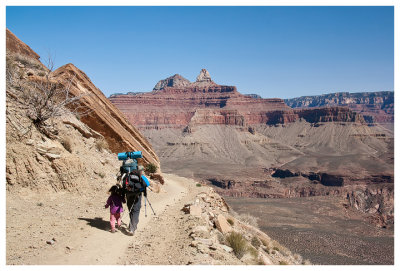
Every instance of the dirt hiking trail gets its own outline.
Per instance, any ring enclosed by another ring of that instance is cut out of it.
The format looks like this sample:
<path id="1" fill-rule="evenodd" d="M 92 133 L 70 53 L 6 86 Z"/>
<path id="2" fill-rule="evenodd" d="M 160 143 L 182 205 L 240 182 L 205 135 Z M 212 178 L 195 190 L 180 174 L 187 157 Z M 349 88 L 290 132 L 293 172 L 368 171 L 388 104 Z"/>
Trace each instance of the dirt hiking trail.
<path id="1" fill-rule="evenodd" d="M 84 196 L 89 207 L 83 209 L 79 206 L 79 202 L 85 202 L 76 195 L 74 199 L 66 196 L 53 201 L 58 203 L 55 207 L 52 201 L 34 204 L 39 199 L 31 198 L 30 203 L 7 199 L 7 226 L 7 232 L 11 237 L 7 243 L 7 264 L 21 264 L 80 265 L 95 264 L 104 265 L 127 264 L 160 264 L 160 256 L 165 255 L 165 264 L 183 264 L 183 262 L 172 261 L 174 253 L 182 254 L 174 248 L 173 252 L 168 245 L 173 243 L 178 236 L 188 239 L 187 233 L 180 229 L 174 217 L 166 213 L 179 213 L 185 203 L 184 200 L 193 199 L 199 193 L 206 190 L 206 187 L 197 187 L 193 181 L 173 175 L 165 174 L 165 182 L 159 193 L 148 192 L 148 198 L 157 216 L 154 216 L 147 202 L 147 217 L 145 217 L 145 206 L 143 197 L 138 228 L 134 236 L 128 236 L 126 229 L 129 223 L 126 204 L 122 218 L 122 228 L 115 233 L 108 232 L 110 228 L 109 219 L 109 209 L 104 209 L 104 205 L 108 195 L 101 189 L 94 194 Z M 126 255 L 128 248 L 151 247 L 155 248 L 158 243 L 157 254 L 148 255 L 142 254 L 142 259 L 136 259 L 135 263 Z M 163 230 L 169 232 L 162 237 L 157 236 L 152 229 L 160 229 L 160 223 L 166 223 L 171 226 Z M 20 233 L 12 237 L 12 229 L 16 227 L 24 227 L 29 229 L 26 235 Z M 33 208 L 29 215 L 17 216 L 27 204 Z M 43 217 L 37 213 L 40 209 L 50 216 Z M 46 243 L 53 238 L 55 240 L 52 245 Z M 43 210 L 43 208 L 49 208 L 49 211 Z M 36 217 L 38 221 L 31 221 Z M 61 231 L 51 230 L 57 228 Z M 32 244 L 28 245 L 30 239 Z M 180 230 L 184 232 L 175 232 Z"/>

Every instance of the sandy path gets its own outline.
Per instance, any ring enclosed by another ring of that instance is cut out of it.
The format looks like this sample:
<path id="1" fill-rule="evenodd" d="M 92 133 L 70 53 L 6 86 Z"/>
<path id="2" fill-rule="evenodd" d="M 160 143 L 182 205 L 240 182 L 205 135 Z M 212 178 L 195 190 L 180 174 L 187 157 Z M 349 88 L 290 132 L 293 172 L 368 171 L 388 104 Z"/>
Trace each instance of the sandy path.
<path id="1" fill-rule="evenodd" d="M 93 221 L 89 221 L 84 229 L 72 232 L 68 243 L 71 250 L 61 247 L 58 249 L 50 252 L 40 264 L 61 264 L 65 265 L 76 264 L 82 265 L 87 264 L 98 264 L 102 265 L 113 264 L 121 264 L 121 259 L 124 255 L 130 243 L 135 240 L 135 236 L 127 236 L 125 228 L 128 226 L 123 225 L 122 229 L 114 234 L 107 232 Z M 158 217 L 163 215 L 168 206 L 174 205 L 174 201 L 179 201 L 188 191 L 183 179 L 172 175 L 167 175 L 166 182 L 159 194 L 149 192 L 148 197 Z M 145 207 L 143 198 L 138 228 L 136 235 L 145 230 L 153 216 L 148 204 L 147 207 L 147 217 L 145 217 Z M 109 213 L 105 212 L 99 208 L 99 212 L 97 216 L 102 217 L 102 222 L 104 226 L 105 221 L 109 221 Z M 128 213 L 123 215 L 123 222 L 129 223 Z"/>

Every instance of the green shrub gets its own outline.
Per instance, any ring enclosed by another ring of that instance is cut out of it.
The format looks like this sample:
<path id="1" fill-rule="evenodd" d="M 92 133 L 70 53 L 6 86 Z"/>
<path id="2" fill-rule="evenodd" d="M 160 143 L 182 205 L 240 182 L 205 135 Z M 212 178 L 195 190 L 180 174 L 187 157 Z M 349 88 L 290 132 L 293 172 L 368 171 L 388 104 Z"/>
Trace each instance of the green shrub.
<path id="1" fill-rule="evenodd" d="M 242 234 L 235 232 L 231 232 L 226 238 L 226 240 L 229 246 L 232 247 L 234 253 L 238 259 L 241 259 L 246 252 L 247 250 L 247 243 L 245 239 Z"/>
<path id="2" fill-rule="evenodd" d="M 229 224 L 233 226 L 234 225 L 234 221 L 230 218 L 228 218 L 227 221 Z"/>
<path id="3" fill-rule="evenodd" d="M 278 251 L 280 251 L 279 247 L 275 247 L 277 246 L 273 247 L 273 250 Z"/>
<path id="4" fill-rule="evenodd" d="M 199 183 L 196 184 L 197 187 L 201 187 L 202 185 Z"/>
<path id="5" fill-rule="evenodd" d="M 145 166 L 145 171 L 150 173 L 154 173 L 156 172 L 158 168 L 157 165 L 153 164 L 154 163 L 150 163 Z"/>
<path id="6" fill-rule="evenodd" d="M 289 264 L 285 261 L 280 261 L 279 264 L 282 265 L 287 265 Z"/>

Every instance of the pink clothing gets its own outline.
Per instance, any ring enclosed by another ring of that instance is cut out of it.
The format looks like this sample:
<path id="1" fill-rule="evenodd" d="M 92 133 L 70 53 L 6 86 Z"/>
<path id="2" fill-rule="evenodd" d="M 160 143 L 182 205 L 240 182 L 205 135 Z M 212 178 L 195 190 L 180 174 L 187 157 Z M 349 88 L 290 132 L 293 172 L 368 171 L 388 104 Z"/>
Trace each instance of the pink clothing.
<path id="1" fill-rule="evenodd" d="M 111 230 L 114 231 L 115 229 L 115 223 L 117 220 L 117 224 L 119 228 L 121 225 L 121 218 L 120 213 L 116 213 L 114 214 L 110 213 L 110 218 Z"/>

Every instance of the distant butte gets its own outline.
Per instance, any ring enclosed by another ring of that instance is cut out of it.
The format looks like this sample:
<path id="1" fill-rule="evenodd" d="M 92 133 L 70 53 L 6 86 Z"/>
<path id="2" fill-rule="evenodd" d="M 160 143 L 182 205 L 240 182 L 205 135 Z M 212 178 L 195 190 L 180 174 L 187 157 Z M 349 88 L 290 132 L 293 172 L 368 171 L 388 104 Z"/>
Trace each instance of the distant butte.
<path id="1" fill-rule="evenodd" d="M 109 98 L 113 104 L 123 112 L 132 125 L 145 129 L 180 128 L 197 124 L 216 124 L 244 126 L 258 124 L 265 124 L 270 125 L 290 123 L 302 118 L 309 122 L 322 121 L 363 121 L 357 114 L 344 107 L 339 108 L 311 109 L 293 109 L 286 105 L 282 99 L 265 99 L 242 94 L 238 92 L 235 86 L 225 86 L 214 83 L 207 69 L 202 69 L 195 82 L 191 82 L 178 74 L 159 81 L 152 92 L 134 95 L 113 95 Z"/>

